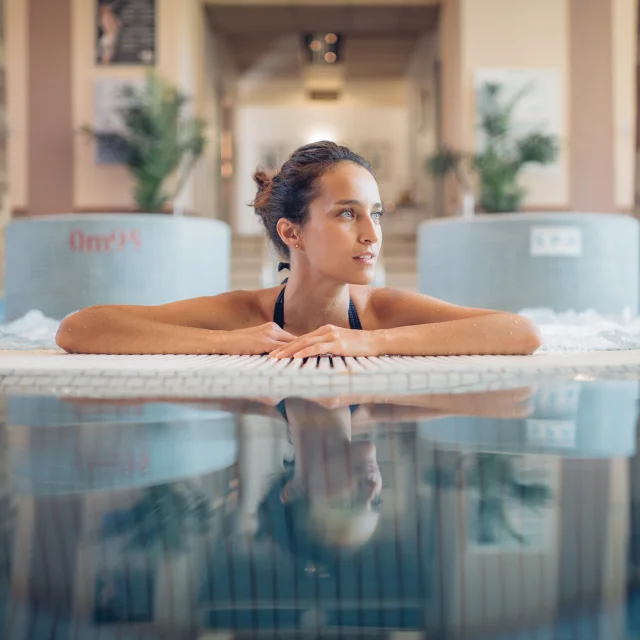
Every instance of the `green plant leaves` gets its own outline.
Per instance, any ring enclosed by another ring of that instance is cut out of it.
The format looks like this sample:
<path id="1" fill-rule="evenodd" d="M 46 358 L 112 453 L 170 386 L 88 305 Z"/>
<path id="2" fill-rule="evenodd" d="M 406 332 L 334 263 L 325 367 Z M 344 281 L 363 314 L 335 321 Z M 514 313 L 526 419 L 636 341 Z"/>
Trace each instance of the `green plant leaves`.
<path id="1" fill-rule="evenodd" d="M 483 151 L 471 157 L 471 164 L 479 179 L 480 190 L 478 201 L 484 211 L 490 213 L 513 212 L 518 211 L 527 192 L 519 183 L 519 174 L 524 166 L 531 163 L 543 165 L 553 163 L 559 155 L 559 143 L 557 137 L 536 130 L 519 137 L 514 132 L 513 114 L 518 104 L 530 91 L 532 87 L 528 85 L 508 100 L 503 99 L 503 87 L 496 83 L 486 83 L 480 90 L 478 97 L 479 128 L 483 135 Z M 444 146 L 434 155 L 427 159 L 426 165 L 427 171 L 436 177 L 441 178 L 453 173 L 464 190 L 469 188 L 462 166 L 467 154 Z"/>
<path id="2" fill-rule="evenodd" d="M 118 110 L 125 132 L 118 136 L 118 142 L 124 152 L 125 162 L 135 181 L 134 198 L 142 212 L 159 212 L 179 194 L 197 161 L 203 154 L 206 146 L 205 121 L 185 114 L 189 98 L 155 74 L 150 72 L 142 90 L 128 85 L 121 92 L 122 105 Z M 180 170 L 176 189 L 169 193 L 165 184 Z M 84 130 L 96 136 L 105 135 L 98 132 L 91 132 L 85 126 Z"/>

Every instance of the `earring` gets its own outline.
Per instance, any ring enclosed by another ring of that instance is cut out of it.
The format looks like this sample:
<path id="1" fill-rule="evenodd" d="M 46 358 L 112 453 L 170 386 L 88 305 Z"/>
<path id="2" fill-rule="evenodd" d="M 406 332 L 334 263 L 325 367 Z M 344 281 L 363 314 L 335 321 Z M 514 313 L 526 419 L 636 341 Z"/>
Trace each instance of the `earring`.
<path id="1" fill-rule="evenodd" d="M 297 244 L 296 243 L 295 248 L 299 248 L 299 244 Z"/>

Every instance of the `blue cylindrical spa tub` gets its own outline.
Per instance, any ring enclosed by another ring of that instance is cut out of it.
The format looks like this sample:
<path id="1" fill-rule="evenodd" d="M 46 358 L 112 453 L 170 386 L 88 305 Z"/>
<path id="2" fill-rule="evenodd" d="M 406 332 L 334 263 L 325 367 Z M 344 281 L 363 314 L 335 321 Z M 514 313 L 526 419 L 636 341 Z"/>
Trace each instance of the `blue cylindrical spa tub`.
<path id="1" fill-rule="evenodd" d="M 421 224 L 418 233 L 418 271 L 420 291 L 456 304 L 517 312 L 526 308 L 549 308 L 556 312 L 593 310 L 602 314 L 621 315 L 627 310 L 634 314 L 638 312 L 640 279 L 639 270 L 639 222 L 631 216 L 611 214 L 573 213 L 543 213 L 537 214 L 505 214 L 479 215 L 472 218 L 450 218 L 428 221 Z"/>
<path id="2" fill-rule="evenodd" d="M 220 220 L 152 214 L 75 214 L 28 218 L 12 221 L 5 230 L 6 260 L 5 295 L 7 321 L 11 321 L 34 309 L 41 310 L 48 318 L 61 319 L 72 312 L 88 306 L 102 304 L 128 304 L 155 305 L 193 297 L 214 295 L 230 289 L 230 253 L 231 235 L 229 226 Z"/>

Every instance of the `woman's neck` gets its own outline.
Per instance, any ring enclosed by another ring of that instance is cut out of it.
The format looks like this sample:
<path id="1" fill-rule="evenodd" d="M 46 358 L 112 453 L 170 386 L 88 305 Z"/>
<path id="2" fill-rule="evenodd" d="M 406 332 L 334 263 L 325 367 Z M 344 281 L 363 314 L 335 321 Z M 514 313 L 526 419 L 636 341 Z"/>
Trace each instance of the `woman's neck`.
<path id="1" fill-rule="evenodd" d="M 343 282 L 337 281 L 322 275 L 313 275 L 309 273 L 294 269 L 291 274 L 286 287 L 284 299 L 285 311 L 285 329 L 295 335 L 300 335 L 311 332 L 327 324 L 333 324 L 339 326 L 348 326 L 349 292 L 349 286 Z"/>
<path id="2" fill-rule="evenodd" d="M 351 415 L 348 407 L 331 410 L 318 409 L 305 407 L 297 407 L 295 402 L 287 402 L 287 411 L 291 440 L 295 454 L 295 483 L 307 484 L 309 477 L 319 472 L 324 473 L 332 456 L 345 457 L 345 451 L 351 440 Z"/>

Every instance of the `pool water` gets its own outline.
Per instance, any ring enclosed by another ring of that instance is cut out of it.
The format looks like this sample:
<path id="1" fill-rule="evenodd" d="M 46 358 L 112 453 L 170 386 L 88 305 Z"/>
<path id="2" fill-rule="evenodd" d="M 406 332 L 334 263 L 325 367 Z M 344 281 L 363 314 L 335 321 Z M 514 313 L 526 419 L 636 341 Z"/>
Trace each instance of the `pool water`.
<path id="1" fill-rule="evenodd" d="M 48 638 L 393 638 L 576 639 L 629 640 L 640 637 L 640 455 L 637 438 L 639 381 L 544 377 L 532 384 L 497 390 L 316 398 L 106 399 L 4 394 L 0 401 L 0 637 L 15 640 Z"/>
<path id="2" fill-rule="evenodd" d="M 595 351 L 640 349 L 640 316 L 634 315 L 629 311 L 621 316 L 606 316 L 590 310 L 579 313 L 572 311 L 556 313 L 548 309 L 538 308 L 536 309 L 523 309 L 520 313 L 533 321 L 540 329 L 543 345 L 540 352 Z M 31 310 L 21 318 L 3 324 L 3 307 L 0 299 L 0 349 L 20 350 L 43 349 L 59 349 L 55 343 L 55 337 L 60 321 L 46 317 L 40 310 Z"/>

